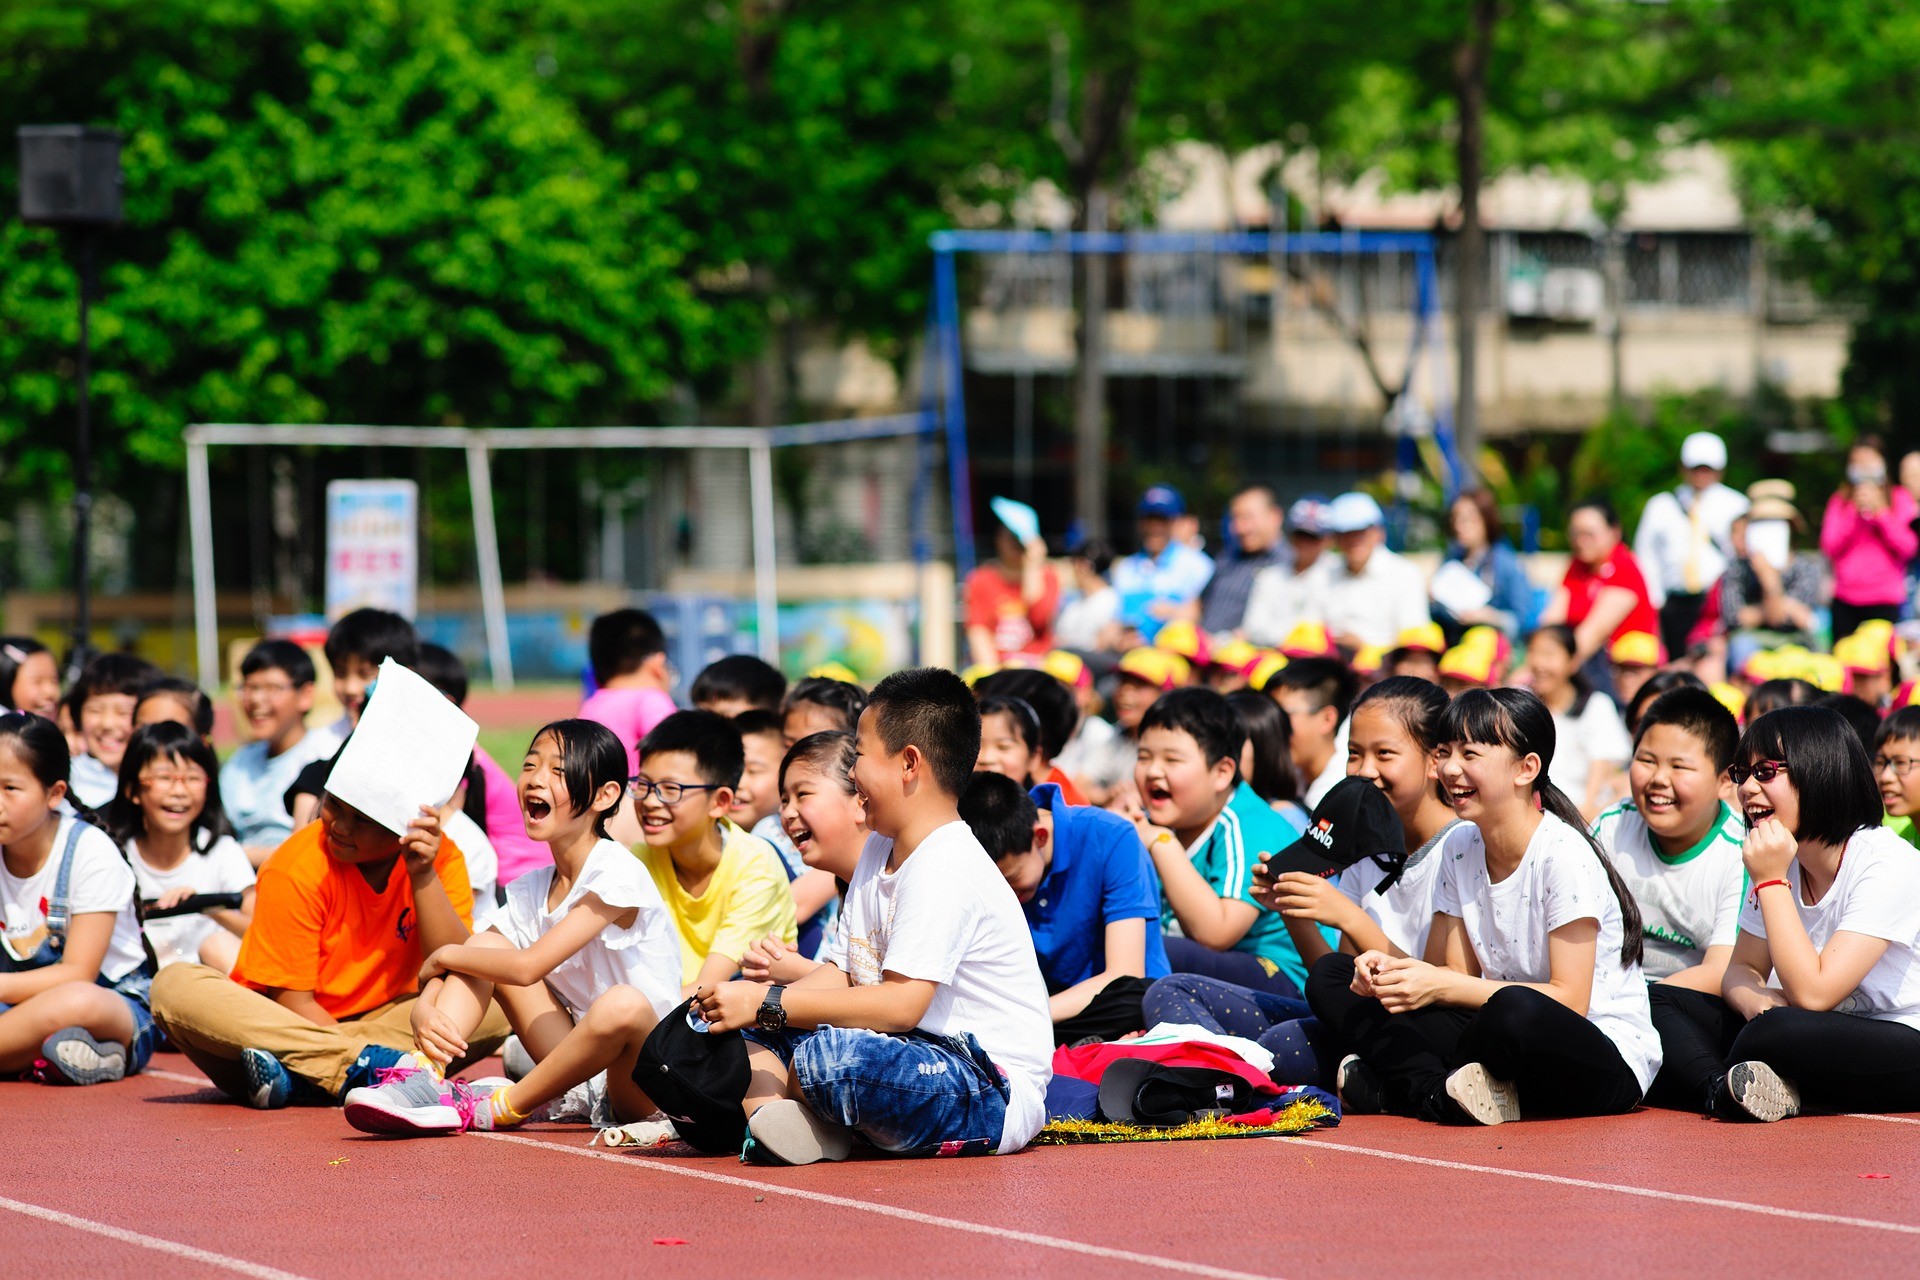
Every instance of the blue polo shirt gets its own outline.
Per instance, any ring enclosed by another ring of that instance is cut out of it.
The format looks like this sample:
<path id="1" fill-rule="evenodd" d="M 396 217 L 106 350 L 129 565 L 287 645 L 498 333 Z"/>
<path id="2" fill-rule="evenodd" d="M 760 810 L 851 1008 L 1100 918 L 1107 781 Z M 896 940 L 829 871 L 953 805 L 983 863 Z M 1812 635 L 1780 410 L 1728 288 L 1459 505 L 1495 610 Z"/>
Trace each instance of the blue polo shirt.
<path id="1" fill-rule="evenodd" d="M 1066 804 L 1057 785 L 1041 784 L 1030 791 L 1036 806 L 1053 814 L 1050 867 L 1031 900 L 1023 904 L 1048 992 L 1060 992 L 1105 970 L 1104 931 L 1110 921 L 1146 919 L 1145 978 L 1156 979 L 1171 973 L 1160 926 L 1160 886 L 1149 857 L 1132 823 L 1106 810 Z"/>

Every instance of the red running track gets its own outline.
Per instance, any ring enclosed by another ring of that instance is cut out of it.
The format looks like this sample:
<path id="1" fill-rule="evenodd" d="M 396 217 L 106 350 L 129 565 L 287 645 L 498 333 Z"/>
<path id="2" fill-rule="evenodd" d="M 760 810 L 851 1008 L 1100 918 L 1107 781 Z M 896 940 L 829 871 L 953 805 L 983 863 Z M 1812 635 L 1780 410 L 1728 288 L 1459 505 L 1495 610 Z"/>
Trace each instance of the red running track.
<path id="1" fill-rule="evenodd" d="M 1733 1126 L 1656 1110 L 1604 1121 L 1544 1121 L 1469 1131 L 1366 1116 L 1306 1138 L 1035 1149 L 1010 1158 L 904 1162 L 874 1158 L 802 1169 L 766 1169 L 688 1153 L 639 1155 L 590 1146 L 585 1128 L 550 1126 L 499 1136 L 394 1141 L 356 1135 L 334 1110 L 245 1111 L 222 1100 L 180 1057 L 163 1054 L 143 1077 L 84 1090 L 0 1084 L 0 1110 L 15 1138 L 15 1155 L 0 1183 L 0 1248 L 61 1274 L 105 1276 L 523 1276 L 552 1260 L 572 1279 L 604 1275 L 739 1277 L 829 1273 L 835 1276 L 1373 1276 L 1548 1273 L 1559 1276 L 1821 1274 L 1908 1276 L 1920 1269 L 1920 1118 L 1806 1117 L 1771 1126 Z"/>

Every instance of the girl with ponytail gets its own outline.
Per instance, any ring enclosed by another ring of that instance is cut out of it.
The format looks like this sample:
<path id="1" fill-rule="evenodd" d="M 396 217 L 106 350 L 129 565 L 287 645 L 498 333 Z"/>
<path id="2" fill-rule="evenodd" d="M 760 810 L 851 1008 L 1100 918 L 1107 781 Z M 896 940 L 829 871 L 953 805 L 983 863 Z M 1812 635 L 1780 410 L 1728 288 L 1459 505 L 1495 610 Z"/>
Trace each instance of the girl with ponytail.
<path id="1" fill-rule="evenodd" d="M 1641 926 L 1637 906 L 1609 862 L 1588 835 L 1575 804 L 1547 777 L 1556 744 L 1552 714 L 1530 691 L 1503 689 L 1469 691 L 1454 699 L 1441 719 L 1438 779 L 1455 813 L 1468 824 L 1443 844 L 1433 885 L 1433 921 L 1423 961 L 1370 950 L 1355 958 L 1333 953 L 1315 965 L 1306 991 L 1313 1010 L 1344 1054 L 1337 1081 L 1347 1111 L 1386 1111 L 1440 1122 L 1497 1124 L 1526 1114 L 1576 1116 L 1624 1113 L 1639 1103 L 1660 1065 L 1660 1040 L 1653 1028 L 1640 964 Z"/>

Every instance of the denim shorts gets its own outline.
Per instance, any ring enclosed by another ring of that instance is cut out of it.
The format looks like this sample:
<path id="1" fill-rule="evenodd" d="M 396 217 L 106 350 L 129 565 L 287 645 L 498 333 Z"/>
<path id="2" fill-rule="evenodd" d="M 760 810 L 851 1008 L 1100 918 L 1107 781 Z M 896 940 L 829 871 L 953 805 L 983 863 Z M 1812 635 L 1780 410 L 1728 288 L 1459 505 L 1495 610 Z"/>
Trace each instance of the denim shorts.
<path id="1" fill-rule="evenodd" d="M 1008 1089 L 1005 1075 L 984 1052 L 973 1035 L 942 1036 L 917 1030 L 902 1037 L 863 1029 L 825 1027 L 770 1035 L 748 1029 L 746 1037 L 778 1054 L 789 1067 L 805 1101 L 818 1115 L 849 1126 L 880 1151 L 912 1156 L 993 1154 L 1003 1135 Z"/>
<path id="2" fill-rule="evenodd" d="M 124 988 L 124 980 L 122 985 L 101 984 L 109 987 L 126 1005 L 134 1029 L 125 1073 L 131 1075 L 141 1071 L 149 1062 L 159 1040 L 159 1034 L 149 1006 L 143 994 L 133 994 Z M 5 1013 L 14 1006 L 0 1002 L 0 1013 Z"/>

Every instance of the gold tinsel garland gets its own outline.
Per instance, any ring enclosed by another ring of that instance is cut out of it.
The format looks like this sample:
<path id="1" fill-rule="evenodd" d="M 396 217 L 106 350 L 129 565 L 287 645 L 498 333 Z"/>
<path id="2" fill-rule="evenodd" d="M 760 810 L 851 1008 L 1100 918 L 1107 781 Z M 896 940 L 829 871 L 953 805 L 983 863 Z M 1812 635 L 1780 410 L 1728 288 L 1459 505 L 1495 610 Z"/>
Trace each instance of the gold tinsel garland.
<path id="1" fill-rule="evenodd" d="M 1317 1102 L 1302 1100 L 1279 1111 L 1270 1122 L 1259 1125 L 1229 1123 L 1219 1118 L 1206 1118 L 1169 1128 L 1154 1128 L 1114 1122 L 1062 1119 L 1050 1121 L 1034 1139 L 1035 1144 L 1064 1145 L 1095 1143 L 1282 1136 L 1304 1132 L 1333 1117 L 1333 1113 Z"/>

